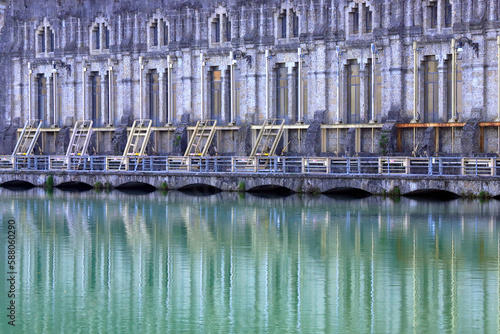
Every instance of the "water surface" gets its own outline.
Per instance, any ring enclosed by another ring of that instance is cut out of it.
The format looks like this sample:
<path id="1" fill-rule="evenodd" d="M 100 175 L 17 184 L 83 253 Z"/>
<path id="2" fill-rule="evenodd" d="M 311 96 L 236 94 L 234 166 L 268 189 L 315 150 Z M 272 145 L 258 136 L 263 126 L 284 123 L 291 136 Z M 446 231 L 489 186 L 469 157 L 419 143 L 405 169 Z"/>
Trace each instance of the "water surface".
<path id="1" fill-rule="evenodd" d="M 457 200 L 446 202 L 426 202 L 402 198 L 398 201 L 376 197 L 353 199 L 293 195 L 285 198 L 262 198 L 248 194 L 222 193 L 210 196 L 192 196 L 178 192 L 131 195 L 120 193 L 68 193 L 55 190 L 53 194 L 35 189 L 23 192 L 0 190 L 0 264 L 0 291 L 3 310 L 8 306 L 7 292 L 7 219 L 15 218 L 17 229 L 16 247 L 18 264 L 16 304 L 16 333 L 162 333 L 189 332 L 222 333 L 444 333 L 495 333 L 499 331 L 500 265 L 499 233 L 500 201 L 485 202 Z M 1 318 L 0 333 L 10 332 L 4 311 Z"/>

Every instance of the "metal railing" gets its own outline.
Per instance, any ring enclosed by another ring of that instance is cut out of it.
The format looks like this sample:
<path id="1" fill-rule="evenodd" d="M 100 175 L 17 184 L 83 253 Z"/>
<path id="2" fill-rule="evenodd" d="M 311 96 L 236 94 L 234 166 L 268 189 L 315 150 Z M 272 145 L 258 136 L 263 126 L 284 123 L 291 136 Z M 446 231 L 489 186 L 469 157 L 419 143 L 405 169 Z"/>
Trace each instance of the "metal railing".
<path id="1" fill-rule="evenodd" d="M 341 175 L 414 175 L 465 176 L 500 176 L 500 158 L 476 158 L 442 157 L 421 158 L 405 157 L 286 157 L 279 156 L 259 157 L 217 156 L 213 157 L 143 156 L 132 157 L 114 156 L 34 156 L 0 156 L 0 171 L 55 171 L 59 170 L 72 171 L 101 172 L 127 172 L 200 173 L 259 173 L 282 174 L 318 174 Z"/>

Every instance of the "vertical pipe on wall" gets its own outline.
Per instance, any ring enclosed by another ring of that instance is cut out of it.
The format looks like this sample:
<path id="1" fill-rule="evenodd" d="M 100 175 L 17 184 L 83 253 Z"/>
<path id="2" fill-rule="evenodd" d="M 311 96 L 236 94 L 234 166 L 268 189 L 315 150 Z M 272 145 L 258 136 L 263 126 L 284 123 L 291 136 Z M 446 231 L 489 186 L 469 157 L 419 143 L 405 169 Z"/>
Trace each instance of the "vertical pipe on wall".
<path id="1" fill-rule="evenodd" d="M 57 71 L 56 66 L 54 61 L 53 63 L 53 67 L 52 74 L 53 80 L 53 85 L 52 89 L 53 93 L 53 126 L 55 126 L 57 125 L 56 121 L 57 103 Z"/>
<path id="2" fill-rule="evenodd" d="M 498 107 L 497 115 L 497 119 L 494 121 L 500 122 L 500 35 L 498 36 L 497 37 L 497 57 L 498 69 L 497 74 L 498 78 L 498 82 L 497 86 L 498 90 L 497 98 L 498 104 L 497 109 Z"/>
<path id="3" fill-rule="evenodd" d="M 167 58 L 167 83 L 168 87 L 167 104 L 167 124 L 170 125 L 172 124 L 172 108 L 173 104 L 172 99 L 173 95 L 172 88 L 173 87 L 172 80 L 172 69 L 173 65 L 172 63 L 172 59 L 170 55 L 168 55 Z"/>
<path id="4" fill-rule="evenodd" d="M 303 117 L 302 94 L 303 89 L 302 82 L 302 51 L 300 47 L 298 49 L 298 122 L 303 124 L 303 120 L 304 116 Z"/>
<path id="5" fill-rule="evenodd" d="M 83 118 L 85 119 L 87 118 L 86 105 L 86 73 L 87 69 L 85 63 L 83 65 L 82 79 L 83 91 Z"/>
<path id="6" fill-rule="evenodd" d="M 269 74 L 269 50 L 265 50 L 266 66 L 266 109 L 265 118 L 268 119 L 269 117 Z"/>
<path id="7" fill-rule="evenodd" d="M 456 115 L 456 65 L 457 51 L 455 45 L 456 47 L 456 40 L 452 38 L 451 43 L 452 62 L 451 85 L 451 118 L 448 122 L 454 122 L 458 121 L 458 117 Z"/>
<path id="8" fill-rule="evenodd" d="M 414 76 L 414 80 L 413 109 L 413 118 L 410 123 L 417 123 L 419 122 L 419 118 L 417 116 L 417 103 L 418 97 L 417 99 L 418 81 L 418 66 L 417 68 L 418 61 L 418 57 L 417 53 L 418 51 L 417 46 L 417 42 L 415 41 L 413 42 L 414 62 L 414 70 L 413 68 Z"/>
<path id="9" fill-rule="evenodd" d="M 204 119 L 204 69 L 205 65 L 204 56 L 203 52 L 200 52 L 200 65 L 201 63 L 200 69 L 200 73 L 201 101 L 200 106 L 201 110 L 200 111 L 200 115 L 201 119 Z"/>
<path id="10" fill-rule="evenodd" d="M 375 45 L 373 42 L 371 45 L 372 58 L 371 79 L 372 79 L 371 86 L 371 93 L 372 99 L 371 103 L 372 105 L 370 118 L 369 123 L 374 123 L 376 122 L 375 118 L 376 94 L 375 96 L 376 88 L 376 79 L 375 75 L 376 57 L 376 50 Z M 373 140 L 372 142 L 372 147 L 373 145 Z"/>
<path id="11" fill-rule="evenodd" d="M 337 57 L 337 88 L 337 118 L 335 122 L 337 124 L 343 123 L 340 117 L 340 88 L 341 72 L 340 57 L 342 53 L 339 46 L 336 47 Z"/>
<path id="12" fill-rule="evenodd" d="M 28 81 L 29 79 L 28 86 L 28 91 L 29 89 L 28 96 L 28 121 L 31 120 L 32 106 L 32 71 L 31 62 L 28 62 L 28 74 L 29 76 Z"/>
<path id="13" fill-rule="evenodd" d="M 143 67 L 144 69 L 143 62 L 143 57 L 141 56 L 139 57 L 140 71 L 140 102 L 139 100 L 140 106 L 140 121 L 142 124 L 143 114 Z"/>
<path id="14" fill-rule="evenodd" d="M 235 100 L 234 102 L 235 94 L 235 83 L 234 68 L 236 61 L 234 58 L 234 55 L 232 51 L 230 51 L 230 86 L 230 119 L 229 123 L 234 125 L 235 119 Z"/>
<path id="15" fill-rule="evenodd" d="M 108 85 L 108 126 L 112 126 L 113 114 L 114 113 L 113 106 L 113 68 L 111 64 L 111 60 L 108 61 L 109 66 Z"/>
<path id="16" fill-rule="evenodd" d="M 498 75 L 497 86 L 498 91 L 497 98 L 497 106 L 498 110 L 497 111 L 497 115 L 496 122 L 500 122 L 500 35 L 498 36 L 497 37 L 497 60 L 498 64 L 497 77 Z M 500 125 L 497 129 L 497 145 L 498 145 L 497 149 L 497 153 L 499 153 L 500 155 Z"/>

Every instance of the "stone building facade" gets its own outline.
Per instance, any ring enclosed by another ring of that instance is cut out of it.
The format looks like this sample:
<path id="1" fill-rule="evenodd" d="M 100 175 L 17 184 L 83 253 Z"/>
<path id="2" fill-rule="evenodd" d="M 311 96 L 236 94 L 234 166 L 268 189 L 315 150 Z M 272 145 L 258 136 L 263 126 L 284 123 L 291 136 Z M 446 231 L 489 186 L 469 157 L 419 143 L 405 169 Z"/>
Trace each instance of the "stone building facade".
<path id="1" fill-rule="evenodd" d="M 217 141 L 218 154 L 247 154 L 256 130 L 251 128 L 268 118 L 285 119 L 286 136 L 279 150 L 283 154 L 343 155 L 348 154 L 494 154 L 499 152 L 498 37 L 500 33 L 500 0 L 325 0 L 193 1 L 70 0 L 60 1 L 18 0 L 5 2 L 0 39 L 0 107 L 2 154 L 9 154 L 15 141 L 15 131 L 30 118 L 43 119 L 45 127 L 39 154 L 63 153 L 70 127 L 79 119 L 92 119 L 96 128 L 91 153 L 122 153 L 124 128 L 134 119 L 152 119 L 155 129 L 149 154 L 181 152 L 178 135 L 184 138 L 191 124 L 200 119 L 218 119 Z"/>

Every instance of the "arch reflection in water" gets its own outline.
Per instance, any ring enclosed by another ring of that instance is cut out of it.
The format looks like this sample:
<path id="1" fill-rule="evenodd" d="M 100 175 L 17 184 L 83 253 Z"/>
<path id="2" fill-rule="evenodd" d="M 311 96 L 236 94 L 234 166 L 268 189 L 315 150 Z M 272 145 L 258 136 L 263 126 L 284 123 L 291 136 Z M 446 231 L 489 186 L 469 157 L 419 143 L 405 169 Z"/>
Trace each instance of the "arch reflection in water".
<path id="1" fill-rule="evenodd" d="M 55 191 L 50 200 L 36 189 L 21 193 L 0 191 L 0 210 L 4 217 L 14 217 L 18 223 L 19 284 L 17 324 L 24 332 L 35 332 L 41 327 L 48 332 L 78 330 L 89 332 L 169 332 L 182 330 L 212 332 L 305 332 L 498 332 L 499 268 L 499 240 L 498 221 L 500 206 L 495 200 L 481 204 L 477 201 L 419 202 L 403 198 L 399 202 L 373 197 L 353 201 L 294 195 L 284 198 L 269 199 L 225 193 L 207 197 L 188 196 L 178 192 L 170 192 L 165 196 L 154 194 L 132 197 L 118 193 L 97 193 L 71 194 Z M 0 237 L 6 238 L 6 224 L 0 226 Z M 8 282 L 1 280 L 0 289 L 6 292 Z M 7 330 L 5 322 L 1 322 L 0 332 Z"/>

